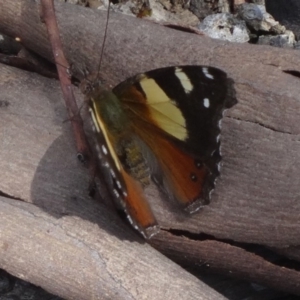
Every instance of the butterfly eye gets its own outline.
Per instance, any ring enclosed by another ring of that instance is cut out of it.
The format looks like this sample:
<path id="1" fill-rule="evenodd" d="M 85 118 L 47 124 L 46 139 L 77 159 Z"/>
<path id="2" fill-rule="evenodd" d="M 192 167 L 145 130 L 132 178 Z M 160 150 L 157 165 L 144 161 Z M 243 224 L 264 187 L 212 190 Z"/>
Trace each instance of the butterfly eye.
<path id="1" fill-rule="evenodd" d="M 81 91 L 84 95 L 87 95 L 90 91 L 91 93 L 91 90 L 89 82 L 88 82 L 85 80 L 83 80 L 80 85 L 79 87 Z"/>

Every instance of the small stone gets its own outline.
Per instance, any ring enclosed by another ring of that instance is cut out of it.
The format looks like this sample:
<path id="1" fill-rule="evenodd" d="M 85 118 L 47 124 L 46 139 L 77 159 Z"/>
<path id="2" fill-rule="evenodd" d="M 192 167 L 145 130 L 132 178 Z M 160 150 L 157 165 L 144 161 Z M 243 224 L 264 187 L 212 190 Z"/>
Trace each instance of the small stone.
<path id="1" fill-rule="evenodd" d="M 238 19 L 232 15 L 228 13 L 220 13 L 218 14 L 210 15 L 206 17 L 203 21 L 198 27 L 203 33 L 212 38 L 224 40 L 241 43 L 248 42 L 250 38 L 244 21 Z"/>
<path id="2" fill-rule="evenodd" d="M 269 45 L 277 47 L 286 48 L 294 48 L 296 45 L 295 36 L 292 31 L 286 30 L 287 31 L 283 34 L 275 36 L 267 35 L 269 36 L 260 36 L 258 42 L 258 44 L 265 45 Z"/>
<path id="3" fill-rule="evenodd" d="M 244 3 L 238 7 L 238 15 L 241 19 L 245 21 L 249 29 L 256 31 L 261 31 L 270 32 L 278 34 L 281 34 L 285 32 L 286 28 L 278 23 L 280 22 L 275 21 L 273 17 L 268 13 L 267 14 L 265 6 L 261 5 L 257 5 L 252 3 Z"/>

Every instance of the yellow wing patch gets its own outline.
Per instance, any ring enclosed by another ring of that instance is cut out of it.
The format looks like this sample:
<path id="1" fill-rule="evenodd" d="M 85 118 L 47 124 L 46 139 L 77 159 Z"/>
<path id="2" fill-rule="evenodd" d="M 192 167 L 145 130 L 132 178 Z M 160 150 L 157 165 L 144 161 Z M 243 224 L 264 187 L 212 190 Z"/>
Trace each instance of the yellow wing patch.
<path id="1" fill-rule="evenodd" d="M 186 74 L 186 73 L 182 71 L 182 69 L 177 67 L 175 70 L 175 76 L 180 80 L 181 84 L 183 87 L 186 93 L 188 93 L 192 92 L 193 88 L 193 86 L 190 80 Z"/>
<path id="2" fill-rule="evenodd" d="M 146 100 L 151 117 L 161 129 L 180 140 L 185 140 L 188 134 L 186 128 L 186 124 L 185 119 L 182 114 L 180 110 L 176 105 L 174 101 L 168 97 L 165 93 L 157 84 L 154 80 L 145 76 L 139 82 L 146 96 Z"/>

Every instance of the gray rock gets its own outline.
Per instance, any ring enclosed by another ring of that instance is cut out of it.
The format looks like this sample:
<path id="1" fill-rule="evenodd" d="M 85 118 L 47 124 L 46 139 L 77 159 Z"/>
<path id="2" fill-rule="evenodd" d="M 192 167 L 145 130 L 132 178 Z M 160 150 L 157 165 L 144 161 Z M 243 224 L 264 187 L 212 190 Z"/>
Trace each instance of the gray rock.
<path id="1" fill-rule="evenodd" d="M 209 15 L 213 14 L 218 13 L 230 12 L 230 8 L 229 1 L 227 0 L 220 0 L 216 1 L 212 0 L 188 0 L 189 4 L 189 9 L 192 13 L 196 15 L 200 21 L 204 21 L 202 20 Z"/>
<path id="2" fill-rule="evenodd" d="M 250 38 L 244 21 L 238 19 L 232 15 L 228 13 L 220 13 L 218 14 L 210 15 L 205 18 L 200 24 L 198 28 L 206 35 L 212 38 L 230 41 L 233 42 L 243 43 L 248 42 Z"/>
<path id="3" fill-rule="evenodd" d="M 269 35 L 267 36 L 260 36 L 258 42 L 258 44 L 275 46 L 275 47 L 290 48 L 296 48 L 296 45 L 295 36 L 292 31 L 286 30 L 287 31 L 283 34 L 274 36 Z"/>
<path id="4" fill-rule="evenodd" d="M 257 5 L 252 3 L 244 3 L 238 7 L 238 16 L 245 21 L 249 29 L 256 31 L 264 31 L 279 34 L 283 34 L 286 30 L 284 26 L 280 25 L 279 22 L 275 21 L 273 17 L 268 13 L 266 11 L 265 6 L 261 5 Z"/>

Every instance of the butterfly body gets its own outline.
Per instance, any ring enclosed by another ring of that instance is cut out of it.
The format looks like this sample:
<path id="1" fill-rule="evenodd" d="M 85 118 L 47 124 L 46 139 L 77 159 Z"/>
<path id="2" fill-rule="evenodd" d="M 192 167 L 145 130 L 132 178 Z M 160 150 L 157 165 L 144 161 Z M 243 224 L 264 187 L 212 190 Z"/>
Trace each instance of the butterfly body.
<path id="1" fill-rule="evenodd" d="M 94 81 L 95 83 L 91 93 L 87 93 L 87 98 L 90 104 L 90 109 L 93 116 L 94 124 L 99 127 L 103 126 L 101 131 L 105 131 L 107 136 L 109 151 L 116 154 L 115 161 L 117 168 L 120 169 L 122 165 L 126 172 L 130 174 L 134 179 L 138 181 L 144 186 L 149 185 L 150 172 L 145 160 L 137 137 L 134 133 L 132 123 L 121 104 L 121 103 L 117 96 L 112 91 L 104 90 L 95 78 Z"/>
<path id="2" fill-rule="evenodd" d="M 154 181 L 167 197 L 177 202 L 188 212 L 194 212 L 210 201 L 210 196 L 215 184 L 215 180 L 219 174 L 220 154 L 220 122 L 224 110 L 234 105 L 236 101 L 232 80 L 222 71 L 215 68 L 203 66 L 181 66 L 158 69 L 137 75 L 116 86 L 112 91 L 107 91 L 95 82 L 92 87 L 85 88 L 86 81 L 81 87 L 86 96 L 96 131 L 97 149 L 101 164 L 109 170 L 108 183 L 111 187 L 114 195 L 126 212 L 133 225 L 147 238 L 158 232 L 159 228 L 142 190 L 150 184 L 150 177 Z"/>

